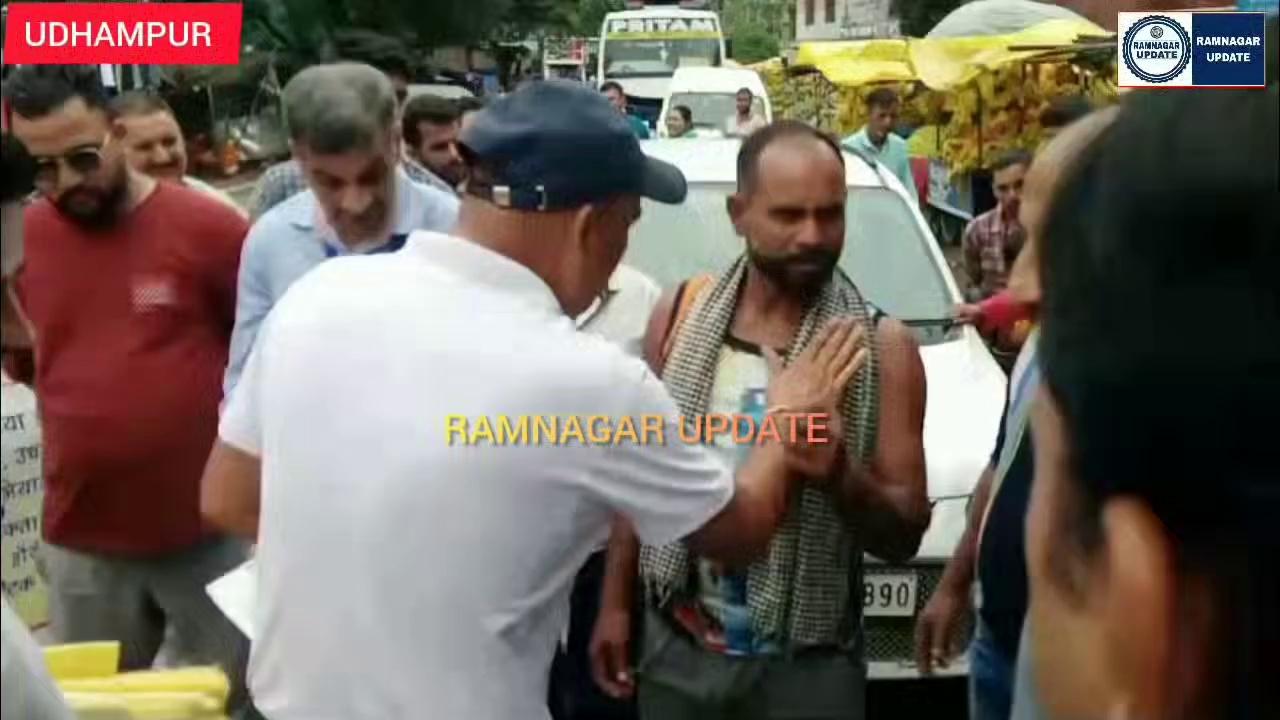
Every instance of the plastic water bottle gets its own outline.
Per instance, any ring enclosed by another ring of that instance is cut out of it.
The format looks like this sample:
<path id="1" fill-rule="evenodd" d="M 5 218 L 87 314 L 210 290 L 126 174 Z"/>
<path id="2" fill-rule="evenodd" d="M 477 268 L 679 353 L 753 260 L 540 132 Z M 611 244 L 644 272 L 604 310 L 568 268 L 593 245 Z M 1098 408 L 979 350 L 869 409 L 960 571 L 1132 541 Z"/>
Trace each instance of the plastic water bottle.
<path id="1" fill-rule="evenodd" d="M 750 613 L 746 596 L 746 580 L 743 575 L 727 576 L 722 579 L 722 589 L 724 602 L 722 620 L 726 647 L 730 652 L 743 653 L 752 653 L 754 636 L 751 625 Z"/>

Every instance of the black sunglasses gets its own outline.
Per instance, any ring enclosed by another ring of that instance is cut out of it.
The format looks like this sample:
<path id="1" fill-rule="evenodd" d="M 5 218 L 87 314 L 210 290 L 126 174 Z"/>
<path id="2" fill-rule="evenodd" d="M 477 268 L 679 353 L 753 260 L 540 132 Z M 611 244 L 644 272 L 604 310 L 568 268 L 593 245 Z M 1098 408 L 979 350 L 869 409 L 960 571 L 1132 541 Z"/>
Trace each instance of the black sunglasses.
<path id="1" fill-rule="evenodd" d="M 34 158 L 35 167 L 34 184 L 38 187 L 51 187 L 56 185 L 63 165 L 75 173 L 82 176 L 96 172 L 102 165 L 102 149 L 98 147 L 84 147 L 72 151 L 62 156 L 49 158 Z"/>

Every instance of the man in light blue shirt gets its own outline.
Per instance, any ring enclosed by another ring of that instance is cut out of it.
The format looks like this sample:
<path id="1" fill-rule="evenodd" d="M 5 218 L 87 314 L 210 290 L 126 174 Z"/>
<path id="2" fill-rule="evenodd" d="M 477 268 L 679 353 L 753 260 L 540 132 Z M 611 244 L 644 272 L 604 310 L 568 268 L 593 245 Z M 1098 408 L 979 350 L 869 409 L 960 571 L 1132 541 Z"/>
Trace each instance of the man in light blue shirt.
<path id="1" fill-rule="evenodd" d="M 253 225 L 244 244 L 239 272 L 236 317 L 223 388 L 225 397 L 229 397 L 249 356 L 260 326 L 271 309 L 297 279 L 327 259 L 346 255 L 396 251 L 413 230 L 449 231 L 457 217 L 457 197 L 412 181 L 400 165 L 400 139 L 395 92 L 388 78 L 368 65 L 343 63 L 310 67 L 293 78 L 283 91 L 292 152 L 309 187 L 270 210 Z"/>
<path id="2" fill-rule="evenodd" d="M 898 116 L 900 103 L 897 93 L 888 88 L 879 88 L 867 96 L 868 122 L 863 128 L 843 141 L 846 148 L 859 151 L 873 158 L 882 164 L 902 182 L 910 198 L 918 204 L 918 194 L 910 163 L 906 141 L 892 132 Z"/>

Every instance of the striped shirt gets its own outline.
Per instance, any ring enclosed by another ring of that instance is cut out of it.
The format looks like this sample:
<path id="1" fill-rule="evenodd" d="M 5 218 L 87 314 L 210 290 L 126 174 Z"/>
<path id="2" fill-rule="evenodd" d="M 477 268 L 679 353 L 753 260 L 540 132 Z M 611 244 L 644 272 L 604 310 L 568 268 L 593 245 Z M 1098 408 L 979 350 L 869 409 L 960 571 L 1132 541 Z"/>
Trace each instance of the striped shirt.
<path id="1" fill-rule="evenodd" d="M 1025 231 L 1016 218 L 1005 218 L 999 206 L 976 217 L 966 229 L 962 241 L 966 274 L 971 285 L 979 289 L 982 298 L 990 297 L 1006 288 L 1013 263 L 1025 242 Z"/>
<path id="2" fill-rule="evenodd" d="M 249 202 L 250 219 L 254 221 L 266 214 L 266 212 L 293 196 L 307 189 L 305 177 L 298 162 L 293 159 L 270 166 L 261 177 Z"/>

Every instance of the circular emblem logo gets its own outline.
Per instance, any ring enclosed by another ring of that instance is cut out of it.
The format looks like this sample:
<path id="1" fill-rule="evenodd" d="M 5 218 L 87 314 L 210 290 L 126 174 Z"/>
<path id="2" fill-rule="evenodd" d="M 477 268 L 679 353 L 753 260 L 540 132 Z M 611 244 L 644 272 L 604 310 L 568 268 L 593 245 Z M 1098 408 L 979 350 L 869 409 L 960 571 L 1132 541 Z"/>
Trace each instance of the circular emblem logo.
<path id="1" fill-rule="evenodd" d="M 1152 15 L 1143 18 L 1131 26 L 1125 33 L 1122 45 L 1122 59 L 1125 65 L 1134 76 L 1149 83 L 1163 83 L 1174 79 L 1183 72 L 1191 58 L 1189 34 L 1180 24 L 1171 18 L 1161 15 Z"/>

